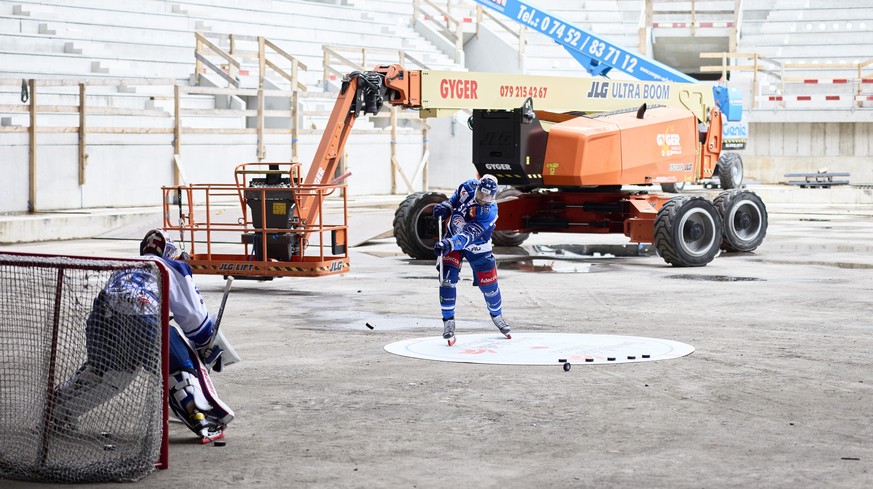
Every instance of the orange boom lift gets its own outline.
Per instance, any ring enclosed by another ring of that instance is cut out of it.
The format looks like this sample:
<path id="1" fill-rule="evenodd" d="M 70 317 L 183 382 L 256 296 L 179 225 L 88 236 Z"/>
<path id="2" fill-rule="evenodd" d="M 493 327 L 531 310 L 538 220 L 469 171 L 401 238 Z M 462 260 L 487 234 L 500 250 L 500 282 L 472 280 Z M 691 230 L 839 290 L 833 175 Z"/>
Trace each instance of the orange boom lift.
<path id="1" fill-rule="evenodd" d="M 667 263 L 677 266 L 702 266 L 712 260 L 720 249 L 749 252 L 758 246 L 766 233 L 767 213 L 756 194 L 740 189 L 723 192 L 712 202 L 700 197 L 670 197 L 638 191 L 622 190 L 622 186 L 690 182 L 711 177 L 721 150 L 721 115 L 712 98 L 712 87 L 697 84 L 629 81 L 610 81 L 611 87 L 600 80 L 540 76 L 437 71 L 409 71 L 397 64 L 380 66 L 369 72 L 353 72 L 346 76 L 319 146 L 305 179 L 300 180 L 298 163 L 249 163 L 235 169 L 235 184 L 164 187 L 164 229 L 188 235 L 193 255 L 189 262 L 195 272 L 261 278 L 342 273 L 348 271 L 347 206 L 343 197 L 341 220 L 325 223 L 324 198 L 344 186 L 324 181 L 335 170 L 356 117 L 378 113 L 384 103 L 420 111 L 420 117 L 434 117 L 464 109 L 472 110 L 473 162 L 479 174 L 493 173 L 505 187 L 499 192 L 500 214 L 493 240 L 496 245 L 520 245 L 531 232 L 624 233 L 632 242 L 653 243 Z M 430 191 L 409 195 L 395 213 L 394 234 L 402 250 L 414 258 L 430 259 L 438 230 L 429 210 L 447 196 Z M 215 196 L 236 194 L 244 217 L 233 223 L 216 223 L 208 209 Z M 234 233 L 245 247 L 243 254 L 219 253 L 213 250 L 220 234 Z M 205 218 L 194 219 L 195 192 L 207 208 Z M 179 225 L 170 223 L 173 203 L 179 206 Z M 196 243 L 206 241 L 206 253 L 195 252 Z M 244 182 L 250 173 L 263 176 Z"/>

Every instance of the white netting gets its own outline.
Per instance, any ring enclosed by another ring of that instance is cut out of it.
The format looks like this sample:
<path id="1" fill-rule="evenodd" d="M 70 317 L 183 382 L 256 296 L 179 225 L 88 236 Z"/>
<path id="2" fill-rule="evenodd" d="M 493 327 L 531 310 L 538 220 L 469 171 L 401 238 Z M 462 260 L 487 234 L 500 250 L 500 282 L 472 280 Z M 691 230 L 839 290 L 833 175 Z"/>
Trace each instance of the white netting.
<path id="1" fill-rule="evenodd" d="M 166 308 L 161 308 L 166 271 L 154 262 L 0 254 L 0 432 L 5 436 L 0 446 L 0 478 L 48 482 L 90 482 L 136 480 L 150 473 L 160 456 L 164 426 L 163 394 L 165 375 L 162 360 L 162 344 L 167 328 Z M 126 296 L 111 285 L 125 281 L 142 286 L 138 295 L 129 288 Z"/>

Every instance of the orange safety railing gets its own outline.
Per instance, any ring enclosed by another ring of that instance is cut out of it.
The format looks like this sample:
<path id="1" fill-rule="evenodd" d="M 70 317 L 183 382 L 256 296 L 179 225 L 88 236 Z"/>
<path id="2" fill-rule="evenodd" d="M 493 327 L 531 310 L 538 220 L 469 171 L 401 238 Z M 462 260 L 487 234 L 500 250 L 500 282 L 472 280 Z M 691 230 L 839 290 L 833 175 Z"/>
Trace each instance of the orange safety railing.
<path id="1" fill-rule="evenodd" d="M 328 184 L 309 185 L 300 183 L 300 163 L 249 163 L 236 166 L 234 184 L 195 184 L 163 187 L 164 231 L 180 233 L 180 244 L 190 243 L 188 262 L 195 273 L 266 279 L 281 276 L 316 276 L 343 273 L 349 270 L 348 241 L 348 207 L 345 192 L 340 192 L 341 212 L 324 213 L 324 205 L 327 198 L 344 189 L 346 185 Z M 319 207 L 316 222 L 308 223 L 300 220 L 303 202 Z M 266 178 L 254 178 L 246 184 L 245 179 L 251 175 L 261 175 Z M 237 246 L 242 252 L 232 253 L 227 250 Z M 176 210 L 179 218 L 173 218 Z"/>

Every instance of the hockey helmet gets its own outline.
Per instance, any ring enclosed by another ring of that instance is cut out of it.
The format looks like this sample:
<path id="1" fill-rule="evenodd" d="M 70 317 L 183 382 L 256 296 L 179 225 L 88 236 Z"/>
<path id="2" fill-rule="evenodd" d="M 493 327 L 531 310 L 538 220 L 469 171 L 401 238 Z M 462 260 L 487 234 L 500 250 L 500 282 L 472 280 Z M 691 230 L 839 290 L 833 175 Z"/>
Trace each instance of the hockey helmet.
<path id="1" fill-rule="evenodd" d="M 160 229 L 153 229 L 147 232 L 140 244 L 140 255 L 145 255 L 150 254 L 169 259 L 175 259 L 178 250 L 169 235 Z"/>
<path id="2" fill-rule="evenodd" d="M 482 176 L 478 184 L 475 197 L 479 203 L 495 202 L 498 189 L 498 183 L 496 177 L 487 173 L 486 175 Z"/>

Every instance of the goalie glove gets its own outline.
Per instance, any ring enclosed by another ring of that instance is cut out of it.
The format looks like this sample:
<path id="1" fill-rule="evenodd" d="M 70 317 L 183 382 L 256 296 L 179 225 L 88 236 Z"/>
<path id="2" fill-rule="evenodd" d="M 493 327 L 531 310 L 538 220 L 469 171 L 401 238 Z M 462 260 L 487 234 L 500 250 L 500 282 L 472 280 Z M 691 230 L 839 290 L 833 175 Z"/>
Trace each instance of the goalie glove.
<path id="1" fill-rule="evenodd" d="M 210 370 L 217 372 L 221 372 L 223 367 L 231 365 L 240 361 L 240 357 L 221 331 L 219 331 L 216 336 L 215 341 L 209 346 L 197 349 L 197 354 L 202 363 Z"/>
<path id="2" fill-rule="evenodd" d="M 222 370 L 221 356 L 224 351 L 218 343 L 213 343 L 212 346 L 208 346 L 197 350 L 198 357 L 207 369 L 219 372 Z"/>

